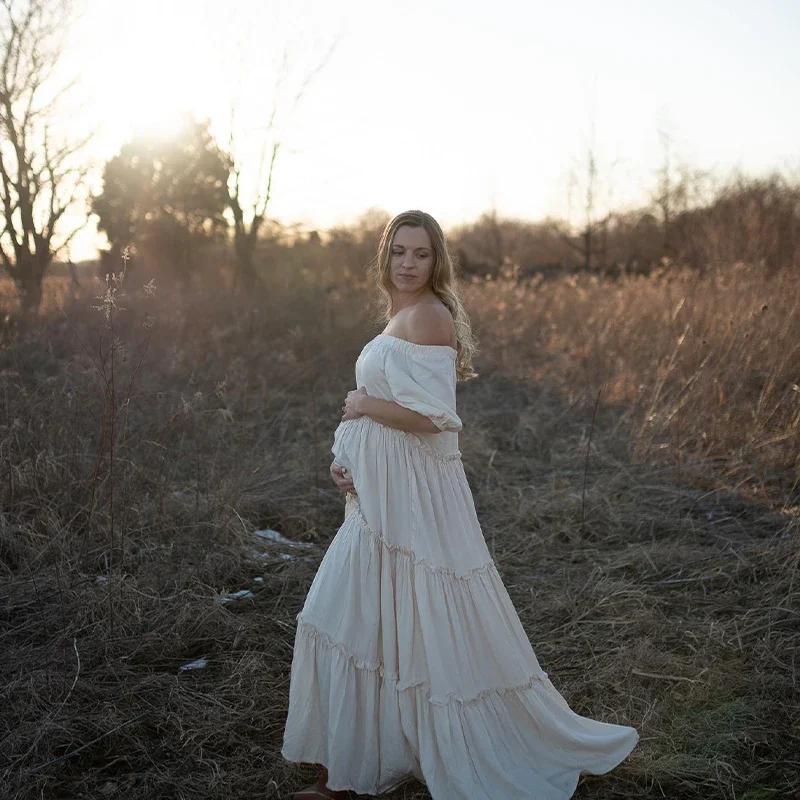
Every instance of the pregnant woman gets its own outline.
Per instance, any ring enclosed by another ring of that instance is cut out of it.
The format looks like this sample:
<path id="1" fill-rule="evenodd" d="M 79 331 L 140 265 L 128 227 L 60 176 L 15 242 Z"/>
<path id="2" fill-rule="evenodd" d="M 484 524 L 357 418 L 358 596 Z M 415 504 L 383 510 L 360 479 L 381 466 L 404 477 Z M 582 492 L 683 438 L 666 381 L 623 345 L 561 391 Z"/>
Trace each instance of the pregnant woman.
<path id="1" fill-rule="evenodd" d="M 315 784 L 293 795 L 298 800 L 384 794 L 412 776 L 424 782 L 434 800 L 563 800 L 573 795 L 581 770 L 600 775 L 624 760 L 640 738 L 635 728 L 591 719 L 575 714 L 542 670 L 485 543 L 457 445 L 462 423 L 456 412 L 456 380 L 477 377 L 470 363 L 476 344 L 457 289 L 453 264 L 440 225 L 427 213 L 408 210 L 387 223 L 370 271 L 385 308 L 386 329 L 365 345 L 355 364 L 356 390 L 348 393 L 334 438 L 332 476 L 346 494 L 344 520 L 322 560 L 298 617 L 282 755 L 287 761 L 313 763 L 323 767 Z"/>

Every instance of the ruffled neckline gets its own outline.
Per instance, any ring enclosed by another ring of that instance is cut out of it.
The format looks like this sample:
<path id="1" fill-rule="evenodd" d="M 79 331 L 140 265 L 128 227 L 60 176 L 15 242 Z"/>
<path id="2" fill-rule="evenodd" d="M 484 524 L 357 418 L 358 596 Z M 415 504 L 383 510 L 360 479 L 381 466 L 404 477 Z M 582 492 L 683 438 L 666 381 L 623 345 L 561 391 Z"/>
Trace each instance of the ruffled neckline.
<path id="1" fill-rule="evenodd" d="M 425 345 L 414 343 L 396 336 L 390 334 L 380 333 L 374 338 L 386 341 L 397 349 L 404 352 L 422 354 L 433 354 L 438 353 L 448 356 L 454 360 L 457 358 L 457 350 L 449 345 Z"/>

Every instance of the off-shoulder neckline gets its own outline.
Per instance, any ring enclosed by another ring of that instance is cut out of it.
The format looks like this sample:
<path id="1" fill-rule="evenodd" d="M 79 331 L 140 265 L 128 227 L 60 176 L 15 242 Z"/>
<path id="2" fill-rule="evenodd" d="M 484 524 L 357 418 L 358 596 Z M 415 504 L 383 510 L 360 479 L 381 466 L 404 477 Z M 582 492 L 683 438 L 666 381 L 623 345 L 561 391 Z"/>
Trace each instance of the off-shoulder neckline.
<path id="1" fill-rule="evenodd" d="M 455 359 L 457 355 L 457 350 L 449 345 L 424 345 L 415 343 L 390 334 L 380 333 L 374 338 L 382 338 L 390 341 L 399 349 L 408 352 L 427 353 L 440 352 Z"/>

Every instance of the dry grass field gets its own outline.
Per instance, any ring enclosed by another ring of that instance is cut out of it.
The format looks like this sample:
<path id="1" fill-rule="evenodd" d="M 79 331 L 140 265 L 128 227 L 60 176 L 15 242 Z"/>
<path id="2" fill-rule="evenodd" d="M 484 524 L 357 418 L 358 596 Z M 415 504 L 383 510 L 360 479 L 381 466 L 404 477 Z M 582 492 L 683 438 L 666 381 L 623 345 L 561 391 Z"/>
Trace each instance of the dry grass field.
<path id="1" fill-rule="evenodd" d="M 106 318 L 91 290 L 71 302 L 66 280 L 49 282 L 43 318 L 27 328 L 0 319 L 0 674 L 0 795 L 10 798 L 284 798 L 315 775 L 313 768 L 288 765 L 280 755 L 296 614 L 343 513 L 344 502 L 328 475 L 332 437 L 360 347 L 379 330 L 370 322 L 364 285 L 355 280 L 335 288 L 281 279 L 273 296 L 248 306 L 220 289 L 179 297 L 158 289 L 149 297 L 129 274 Z M 636 727 L 642 739 L 630 757 L 609 775 L 582 777 L 576 798 L 696 798 L 704 800 L 781 800 L 800 796 L 800 572 L 800 277 L 780 272 L 767 280 L 755 269 L 739 264 L 701 275 L 680 269 L 614 280 L 588 276 L 520 280 L 514 273 L 465 283 L 463 294 L 481 345 L 475 380 L 457 385 L 463 459 L 485 537 L 543 668 L 576 712 Z M 390 795 L 391 800 L 428 798 L 424 786 L 411 781 Z"/>

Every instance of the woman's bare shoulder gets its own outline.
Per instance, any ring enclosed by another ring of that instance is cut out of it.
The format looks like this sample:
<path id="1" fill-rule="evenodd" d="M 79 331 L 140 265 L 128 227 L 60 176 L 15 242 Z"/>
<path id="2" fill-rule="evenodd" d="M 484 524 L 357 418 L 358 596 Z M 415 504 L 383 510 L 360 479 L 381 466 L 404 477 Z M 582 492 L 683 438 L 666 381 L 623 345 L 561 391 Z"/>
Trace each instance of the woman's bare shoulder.
<path id="1" fill-rule="evenodd" d="M 420 303 L 410 309 L 405 321 L 406 335 L 403 337 L 417 344 L 424 345 L 452 346 L 456 338 L 454 320 L 449 310 L 441 301 Z"/>

